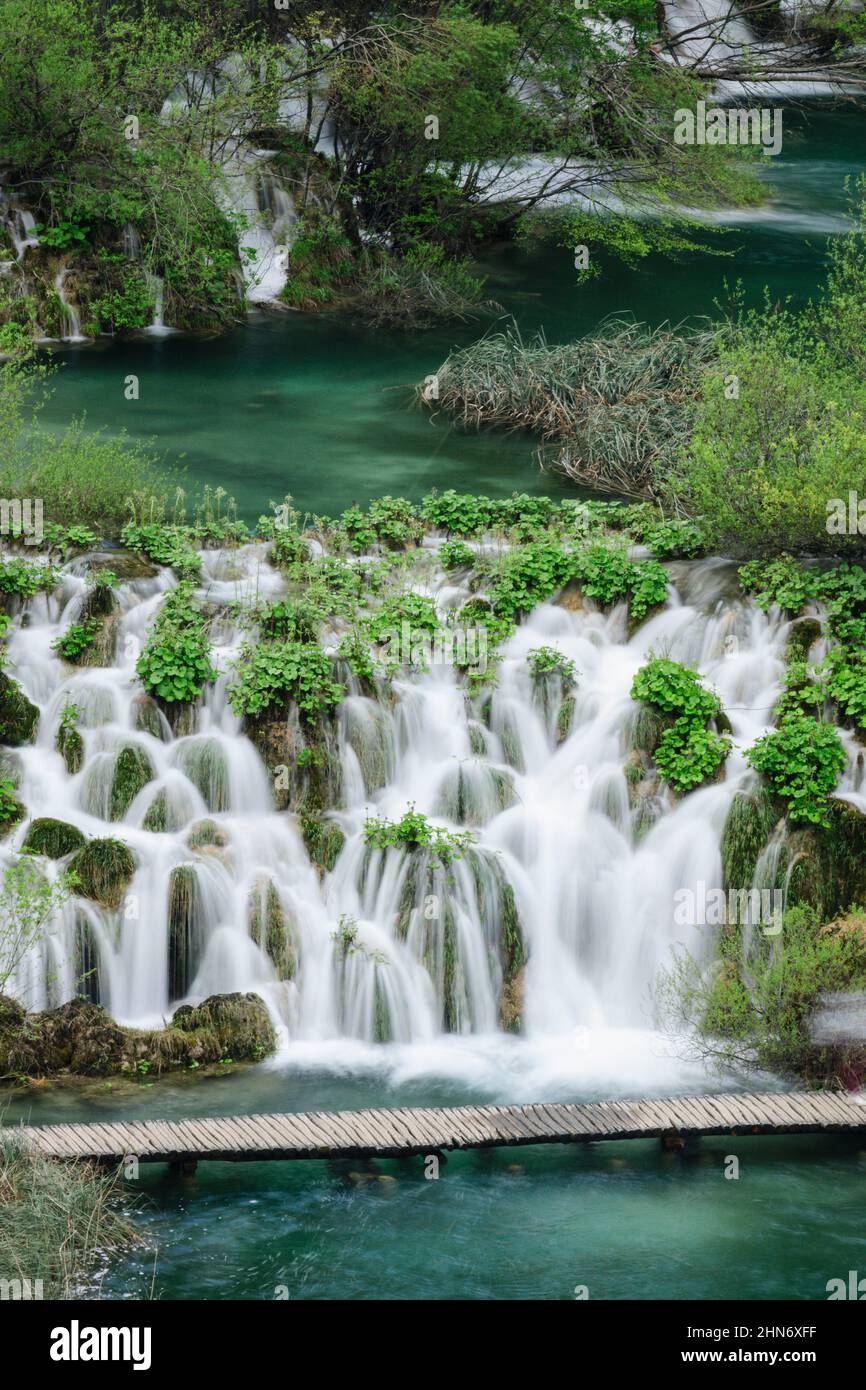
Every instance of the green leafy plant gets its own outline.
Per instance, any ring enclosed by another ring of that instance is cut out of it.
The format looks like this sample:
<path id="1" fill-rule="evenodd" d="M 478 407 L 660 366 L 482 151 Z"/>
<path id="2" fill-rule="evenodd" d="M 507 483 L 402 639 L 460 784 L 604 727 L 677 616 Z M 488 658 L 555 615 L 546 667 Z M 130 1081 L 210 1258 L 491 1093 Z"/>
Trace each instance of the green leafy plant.
<path id="1" fill-rule="evenodd" d="M 374 849 L 385 850 L 389 848 L 429 849 L 446 867 L 462 856 L 475 841 L 475 836 L 469 831 L 450 831 L 433 824 L 411 804 L 398 822 L 391 822 L 372 817 L 365 819 L 364 830 L 365 843 Z"/>
<path id="2" fill-rule="evenodd" d="M 344 689 L 332 677 L 329 659 L 317 644 L 289 640 L 281 642 L 263 642 L 253 647 L 245 644 L 236 667 L 237 677 L 229 687 L 229 700 L 236 713 L 252 717 L 260 716 L 272 709 L 294 702 L 303 718 L 309 721 L 326 714 L 343 699 Z"/>
<path id="3" fill-rule="evenodd" d="M 185 580 L 168 592 L 149 635 L 147 643 L 137 663 L 137 670 L 146 690 L 168 703 L 191 701 L 199 696 L 205 684 L 215 678 L 217 674 L 211 662 L 205 619 L 200 605 L 195 598 L 192 584 Z"/>
<path id="4" fill-rule="evenodd" d="M 97 618 L 87 618 L 83 622 L 70 625 L 63 634 L 53 642 L 52 646 L 64 660 L 72 664 L 77 664 L 82 656 L 91 648 L 102 627 L 102 621 Z"/>
<path id="5" fill-rule="evenodd" d="M 575 663 L 557 649 L 547 646 L 543 646 L 532 650 L 526 655 L 532 676 L 536 679 L 541 679 L 548 675 L 556 673 L 560 678 L 564 689 L 569 689 L 574 686 L 576 677 Z"/>
<path id="6" fill-rule="evenodd" d="M 701 685 L 697 673 L 668 658 L 653 658 L 636 673 L 631 690 L 631 697 L 652 706 L 672 720 L 661 734 L 653 754 L 657 767 L 673 788 L 682 793 L 688 792 L 715 775 L 730 749 L 730 740 L 707 729 L 705 724 L 720 713 L 721 706 L 718 696 Z"/>
<path id="7" fill-rule="evenodd" d="M 827 799 L 835 788 L 846 761 L 844 748 L 834 728 L 827 724 L 820 723 L 808 715 L 793 713 L 784 717 L 777 728 L 756 742 L 745 754 L 750 765 L 763 775 L 772 791 L 787 801 L 791 822 L 804 822 L 829 827 Z"/>

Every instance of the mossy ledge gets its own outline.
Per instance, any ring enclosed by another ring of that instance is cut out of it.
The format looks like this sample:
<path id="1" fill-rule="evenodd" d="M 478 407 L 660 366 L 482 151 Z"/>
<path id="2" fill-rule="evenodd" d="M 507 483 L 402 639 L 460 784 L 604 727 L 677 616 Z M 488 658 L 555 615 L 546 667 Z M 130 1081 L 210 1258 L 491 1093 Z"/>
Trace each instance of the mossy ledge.
<path id="1" fill-rule="evenodd" d="M 128 885 L 135 871 L 135 861 L 132 852 L 126 844 L 114 839 L 94 839 L 80 849 L 71 862 L 70 870 L 77 875 L 78 882 L 76 891 L 82 896 L 90 899 L 109 909 L 117 909 L 121 904 Z"/>
<path id="2" fill-rule="evenodd" d="M 17 682 L 3 672 L 0 672 L 0 743 L 14 747 L 27 743 L 32 739 L 39 721 L 39 710 L 24 694 Z"/>
<path id="3" fill-rule="evenodd" d="M 276 1035 L 264 1003 L 258 995 L 237 993 L 212 996 L 195 1006 L 180 1006 L 167 1028 L 152 1031 L 123 1027 L 115 1022 L 102 1006 L 77 998 L 55 1009 L 28 1014 L 17 1001 L 0 995 L 0 1077 L 107 1076 L 126 1073 L 140 1074 L 231 1061 L 255 1061 L 275 1051 Z"/>
<path id="4" fill-rule="evenodd" d="M 22 846 L 23 851 L 53 859 L 60 859 L 84 847 L 86 842 L 83 833 L 76 827 L 62 820 L 46 817 L 41 817 L 33 820 L 28 827 Z"/>

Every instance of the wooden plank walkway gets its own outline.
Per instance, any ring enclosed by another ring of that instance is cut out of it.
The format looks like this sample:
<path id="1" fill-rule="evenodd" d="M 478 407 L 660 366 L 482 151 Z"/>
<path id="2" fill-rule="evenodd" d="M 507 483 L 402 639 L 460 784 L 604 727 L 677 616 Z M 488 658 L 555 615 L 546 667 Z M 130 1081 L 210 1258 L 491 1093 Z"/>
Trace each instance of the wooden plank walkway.
<path id="1" fill-rule="evenodd" d="M 53 1158 L 116 1161 L 135 1156 L 140 1162 L 236 1161 L 388 1157 L 454 1150 L 553 1143 L 572 1143 L 682 1136 L 866 1131 L 866 1106 L 842 1094 L 789 1092 L 678 1097 L 656 1100 L 610 1101 L 579 1105 L 558 1103 L 509 1106 L 490 1105 L 435 1109 L 392 1109 L 223 1116 L 200 1119 L 69 1124 L 20 1128 L 25 1143 Z"/>

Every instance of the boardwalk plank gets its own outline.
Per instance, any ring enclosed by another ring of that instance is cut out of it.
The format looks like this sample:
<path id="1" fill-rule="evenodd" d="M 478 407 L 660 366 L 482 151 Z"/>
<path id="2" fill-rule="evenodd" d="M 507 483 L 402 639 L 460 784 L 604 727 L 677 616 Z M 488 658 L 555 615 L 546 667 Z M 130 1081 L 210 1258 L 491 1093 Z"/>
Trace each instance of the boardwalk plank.
<path id="1" fill-rule="evenodd" d="M 284 1114 L 189 1117 L 183 1120 L 105 1121 L 19 1128 L 24 1141 L 46 1155 L 68 1160 L 137 1158 L 142 1161 L 219 1156 L 239 1159 L 333 1157 L 358 1154 L 423 1154 L 437 1150 L 635 1138 L 678 1131 L 690 1134 L 866 1130 L 866 1109 L 840 1093 L 758 1092 L 595 1102 L 582 1104 L 546 1102 L 528 1105 L 374 1109 L 334 1112 L 288 1112 Z"/>

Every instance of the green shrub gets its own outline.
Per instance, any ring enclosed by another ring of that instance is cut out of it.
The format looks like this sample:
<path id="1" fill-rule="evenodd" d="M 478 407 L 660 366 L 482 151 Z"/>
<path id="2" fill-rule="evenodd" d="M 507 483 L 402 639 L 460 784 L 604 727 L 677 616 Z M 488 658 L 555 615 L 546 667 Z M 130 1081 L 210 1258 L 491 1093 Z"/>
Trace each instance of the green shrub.
<path id="1" fill-rule="evenodd" d="M 0 563 L 0 593 L 11 595 L 27 600 L 40 592 L 52 592 L 57 586 L 57 575 L 52 567 L 37 562 L 29 563 L 23 559 L 13 558 Z"/>
<path id="2" fill-rule="evenodd" d="M 192 582 L 183 581 L 168 593 L 158 614 L 136 668 L 146 690 L 168 703 L 191 701 L 199 696 L 205 684 L 215 678 L 217 674 L 211 662 L 205 619 L 200 604 L 194 599 Z"/>
<path id="3" fill-rule="evenodd" d="M 468 831 L 459 832 L 449 831 L 431 824 L 426 817 L 410 805 L 399 822 L 390 822 L 373 817 L 365 819 L 364 832 L 365 843 L 374 849 L 385 850 L 389 848 L 427 849 L 445 865 L 449 865 L 462 855 L 475 841 L 474 835 Z"/>
<path id="4" fill-rule="evenodd" d="M 229 699 L 234 712 L 251 717 L 261 716 L 274 708 L 295 702 L 302 717 L 309 721 L 328 713 L 344 696 L 344 688 L 332 679 L 329 659 L 317 644 L 290 640 L 282 642 L 263 642 L 253 647 L 244 646 L 237 667 L 237 678 L 229 687 Z"/>
<path id="5" fill-rule="evenodd" d="M 719 697 L 701 685 L 697 673 L 668 658 L 655 658 L 637 672 L 631 688 L 631 698 L 649 704 L 672 720 L 661 734 L 654 748 L 653 757 L 660 772 L 675 790 L 684 794 L 714 776 L 730 750 L 730 740 L 707 729 L 705 724 L 721 712 Z"/>
<path id="6" fill-rule="evenodd" d="M 53 642 L 52 646 L 64 660 L 72 664 L 77 664 L 82 656 L 91 648 L 102 627 L 102 621 L 98 618 L 87 618 L 83 622 L 70 625 L 63 634 Z"/>
<path id="7" fill-rule="evenodd" d="M 550 674 L 557 673 L 561 679 L 563 688 L 567 690 L 573 687 L 575 683 L 576 673 L 574 662 L 556 649 L 546 646 L 533 649 L 528 653 L 527 658 L 532 676 L 536 679 L 540 679 Z"/>
<path id="8" fill-rule="evenodd" d="M 453 539 L 442 543 L 437 553 L 437 557 L 443 568 L 447 571 L 473 567 L 476 562 L 476 554 L 463 540 Z"/>
<path id="9" fill-rule="evenodd" d="M 794 713 L 783 718 L 778 728 L 757 741 L 746 753 L 747 760 L 765 779 L 772 792 L 786 800 L 791 821 L 828 826 L 827 799 L 834 790 L 846 762 L 844 748 L 833 726 L 818 722 L 808 715 Z"/>

